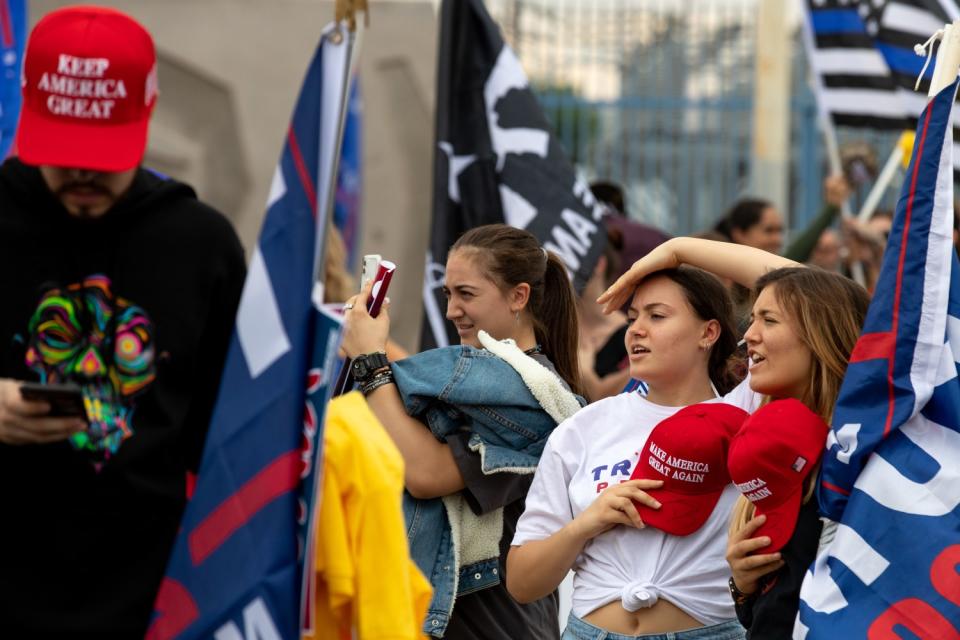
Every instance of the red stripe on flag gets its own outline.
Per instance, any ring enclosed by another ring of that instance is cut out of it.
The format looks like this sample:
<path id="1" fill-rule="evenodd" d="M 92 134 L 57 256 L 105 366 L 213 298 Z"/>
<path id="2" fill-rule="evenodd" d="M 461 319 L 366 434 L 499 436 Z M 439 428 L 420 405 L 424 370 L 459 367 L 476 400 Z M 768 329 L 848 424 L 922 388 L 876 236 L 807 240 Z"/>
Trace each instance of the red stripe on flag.
<path id="1" fill-rule="evenodd" d="M 13 40 L 12 21 L 9 4 L 9 0 L 0 0 L 0 35 L 2 35 L 2 45 L 6 48 L 11 48 L 14 44 Z"/>
<path id="2" fill-rule="evenodd" d="M 892 359 L 895 347 L 895 338 L 893 333 L 889 332 L 878 332 L 861 335 L 850 356 L 849 362 L 852 363 L 878 359 Z"/>
<path id="3" fill-rule="evenodd" d="M 916 161 L 913 168 L 914 172 L 911 178 L 910 190 L 905 209 L 905 216 L 898 262 L 891 326 L 891 334 L 895 339 L 898 331 L 899 317 L 899 308 L 901 299 L 903 274 L 907 246 L 907 242 L 916 192 L 916 186 L 922 161 L 928 126 L 931 118 L 933 109 L 928 107 L 920 138 L 917 146 Z M 890 357 L 888 367 L 888 411 L 884 426 L 884 438 L 888 436 L 891 429 L 895 405 L 894 370 L 895 358 Z"/>
<path id="4" fill-rule="evenodd" d="M 282 455 L 267 466 L 224 501 L 189 533 L 188 544 L 192 562 L 195 566 L 201 563 L 259 511 L 280 496 L 296 488 L 299 483 L 300 461 L 300 450 L 295 450 Z"/>
<path id="5" fill-rule="evenodd" d="M 196 485 L 196 481 L 197 477 L 195 473 L 188 471 L 186 472 L 185 489 L 185 495 L 188 502 L 192 497 L 195 491 Z"/>
<path id="6" fill-rule="evenodd" d="M 829 490 L 834 492 L 839 493 L 845 496 L 849 496 L 851 493 L 843 489 L 826 481 L 821 481 L 821 485 L 825 488 Z"/>
<path id="7" fill-rule="evenodd" d="M 169 578 L 165 578 L 161 584 L 154 607 L 156 613 L 145 636 L 145 640 L 169 640 L 177 636 L 199 618 L 199 609 L 191 593 L 180 583 Z"/>
<path id="8" fill-rule="evenodd" d="M 301 153 L 294 131 L 291 127 L 288 131 L 288 143 L 301 184 L 311 205 L 311 212 L 315 218 L 317 205 L 316 190 Z"/>

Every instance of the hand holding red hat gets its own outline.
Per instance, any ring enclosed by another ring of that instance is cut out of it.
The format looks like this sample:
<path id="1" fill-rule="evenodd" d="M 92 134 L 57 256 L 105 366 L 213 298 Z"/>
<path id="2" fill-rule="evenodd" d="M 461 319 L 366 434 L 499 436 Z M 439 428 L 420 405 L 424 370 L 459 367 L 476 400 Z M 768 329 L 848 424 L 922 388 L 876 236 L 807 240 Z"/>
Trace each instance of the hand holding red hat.
<path id="1" fill-rule="evenodd" d="M 751 519 L 744 528 L 730 536 L 727 548 L 726 559 L 731 569 L 733 579 L 737 589 L 746 594 L 751 594 L 757 591 L 760 578 L 782 567 L 784 563 L 779 552 L 764 554 L 755 554 L 757 550 L 770 545 L 770 540 L 767 536 L 752 537 L 766 520 L 766 516 L 761 515 Z"/>
<path id="2" fill-rule="evenodd" d="M 618 525 L 624 525 L 642 529 L 645 526 L 634 504 L 635 501 L 653 509 L 659 509 L 660 503 L 646 493 L 645 489 L 654 489 L 662 486 L 662 481 L 640 479 L 624 482 L 607 488 L 582 512 L 570 523 L 576 536 L 584 541 L 588 540 Z"/>
<path id="3" fill-rule="evenodd" d="M 657 424 L 648 437 L 631 477 L 662 480 L 662 488 L 651 490 L 651 495 L 662 503 L 664 508 L 652 511 L 641 503 L 637 505 L 639 515 L 648 524 L 672 535 L 690 535 L 701 527 L 709 518 L 730 482 L 726 461 L 726 451 L 731 439 L 749 415 L 741 409 L 724 403 L 703 403 L 687 406 Z"/>
<path id="4" fill-rule="evenodd" d="M 794 531 L 810 474 L 814 471 L 823 452 L 829 427 L 822 419 L 799 401 L 794 399 L 780 399 L 772 402 L 759 409 L 745 422 L 730 444 L 727 463 L 730 477 L 744 496 L 751 501 L 757 515 L 766 515 L 765 524 L 756 531 L 770 540 L 768 551 L 777 551 L 787 544 Z"/>

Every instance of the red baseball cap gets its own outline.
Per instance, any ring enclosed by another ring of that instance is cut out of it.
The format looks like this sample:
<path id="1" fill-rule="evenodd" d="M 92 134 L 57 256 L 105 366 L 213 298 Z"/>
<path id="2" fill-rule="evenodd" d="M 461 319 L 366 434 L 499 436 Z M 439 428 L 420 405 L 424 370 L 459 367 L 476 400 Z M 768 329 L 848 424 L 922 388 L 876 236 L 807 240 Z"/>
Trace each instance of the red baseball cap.
<path id="1" fill-rule="evenodd" d="M 727 462 L 730 476 L 739 489 L 755 506 L 755 515 L 766 515 L 767 520 L 757 531 L 754 537 L 769 536 L 772 544 L 762 549 L 762 553 L 772 553 L 781 549 L 789 540 L 796 526 L 802 499 L 804 482 L 818 462 L 824 450 L 829 428 L 821 418 L 796 399 L 785 399 L 772 402 L 760 408 L 746 422 L 731 443 Z"/>
<path id="2" fill-rule="evenodd" d="M 653 509 L 634 501 L 644 523 L 671 534 L 682 536 L 691 534 L 701 527 L 708 519 L 726 486 L 731 482 L 727 469 L 727 450 L 731 440 L 748 416 L 746 412 L 732 405 L 721 403 L 703 403 L 688 406 L 657 424 L 648 437 L 630 480 L 641 479 L 663 480 L 661 488 L 644 490 L 662 504 L 660 509 Z"/>
<path id="3" fill-rule="evenodd" d="M 153 40 L 144 27 L 127 15 L 114 9 L 90 6 L 73 6 L 54 11 L 41 19 L 33 29 L 26 46 L 22 81 L 23 103 L 16 141 L 20 160 L 29 165 L 49 165 L 105 171 L 122 171 L 136 167 L 142 159 L 146 145 L 149 120 L 157 97 L 156 57 Z"/>

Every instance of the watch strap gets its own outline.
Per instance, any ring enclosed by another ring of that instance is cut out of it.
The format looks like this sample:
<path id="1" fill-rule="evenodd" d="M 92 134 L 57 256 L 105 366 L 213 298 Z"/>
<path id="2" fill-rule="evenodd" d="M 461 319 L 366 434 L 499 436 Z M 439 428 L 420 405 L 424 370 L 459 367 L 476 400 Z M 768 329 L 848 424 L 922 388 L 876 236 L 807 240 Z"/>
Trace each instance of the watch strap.
<path id="1" fill-rule="evenodd" d="M 729 590 L 736 606 L 743 606 L 752 600 L 756 594 L 748 594 L 741 591 L 737 586 L 733 577 L 731 576 L 728 581 Z"/>
<path id="2" fill-rule="evenodd" d="M 377 370 L 389 366 L 389 360 L 384 352 L 375 352 L 373 353 L 363 354 L 359 355 L 354 359 L 352 367 L 355 379 L 358 383 L 362 383 L 370 379 Z"/>

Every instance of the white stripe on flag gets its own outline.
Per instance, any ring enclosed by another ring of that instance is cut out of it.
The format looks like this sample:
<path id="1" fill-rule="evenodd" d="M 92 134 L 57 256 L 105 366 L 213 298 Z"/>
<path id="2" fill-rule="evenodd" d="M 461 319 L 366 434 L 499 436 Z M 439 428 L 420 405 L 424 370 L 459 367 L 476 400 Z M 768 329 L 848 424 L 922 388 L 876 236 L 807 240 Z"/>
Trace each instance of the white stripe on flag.
<path id="1" fill-rule="evenodd" d="M 806 640 L 809 632 L 809 628 L 802 623 L 799 618 L 799 612 L 796 620 L 792 636 L 792 640 Z"/>
<path id="2" fill-rule="evenodd" d="M 890 75 L 890 70 L 881 54 L 875 48 L 865 49 L 834 48 L 832 49 L 817 49 L 815 53 L 815 67 L 821 74 L 847 74 L 861 76 L 886 76 Z"/>
<path id="3" fill-rule="evenodd" d="M 918 43 L 922 42 L 927 39 L 929 35 L 944 27 L 944 22 L 928 11 L 911 6 L 894 2 L 890 2 L 883 11 L 881 20 L 884 27 L 904 32 L 918 34 Z"/>
<path id="4" fill-rule="evenodd" d="M 960 18 L 960 8 L 958 8 L 954 0 L 940 0 L 939 5 L 948 17 L 948 21 L 952 21 Z"/>
<path id="5" fill-rule="evenodd" d="M 942 146 L 939 150 L 939 157 L 926 251 L 920 316 L 910 374 L 910 379 L 914 397 L 913 415 L 917 413 L 928 403 L 936 385 L 944 349 L 944 338 L 947 328 L 947 309 L 950 296 L 951 259 L 954 253 L 952 243 L 954 195 L 953 174 L 953 145 L 952 126 L 946 126 Z"/>
<path id="6" fill-rule="evenodd" d="M 290 350 L 291 346 L 283 325 L 267 268 L 258 246 L 254 252 L 238 309 L 236 324 L 237 335 L 252 378 L 256 378 L 272 364 Z"/>
<path id="7" fill-rule="evenodd" d="M 915 118 L 919 118 L 926 107 L 928 100 L 926 95 L 918 92 L 914 92 L 908 89 L 897 87 L 897 94 L 900 98 L 906 109 L 907 115 Z M 952 127 L 956 128 L 958 125 L 958 118 L 960 113 L 957 109 L 953 109 L 951 113 L 950 122 Z M 958 143 L 954 140 L 953 153 L 953 160 L 955 167 L 960 159 L 960 153 L 958 153 Z"/>
<path id="8" fill-rule="evenodd" d="M 837 88 L 824 88 L 821 95 L 827 111 L 834 114 L 847 114 L 896 118 L 905 117 L 907 113 L 904 103 L 900 97 L 900 92 L 895 92 L 871 89 Z"/>
<path id="9" fill-rule="evenodd" d="M 952 346 L 949 342 L 945 342 L 940 349 L 939 364 L 934 382 L 935 388 L 952 381 L 958 377 L 957 372 L 957 364 L 954 359 Z M 948 324 L 950 319 L 948 316 Z"/>
<path id="10" fill-rule="evenodd" d="M 960 319 L 953 316 L 948 315 L 947 320 L 947 337 L 952 352 L 953 358 L 956 363 L 960 363 Z"/>
<path id="11" fill-rule="evenodd" d="M 266 205 L 267 210 L 268 209 L 286 194 L 286 186 L 281 167 L 278 165 L 275 170 L 271 183 Z"/>
<path id="12" fill-rule="evenodd" d="M 924 94 L 906 89 L 902 87 L 897 87 L 897 94 L 900 98 L 908 115 L 918 118 L 926 107 L 928 102 L 928 97 Z"/>

